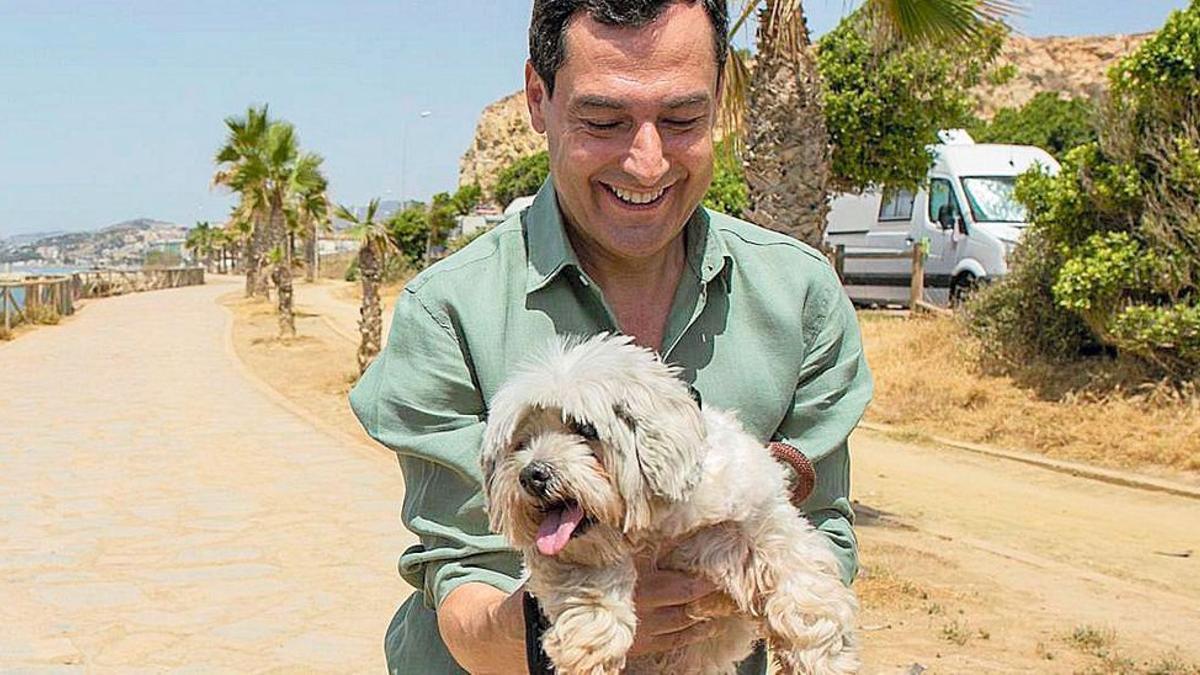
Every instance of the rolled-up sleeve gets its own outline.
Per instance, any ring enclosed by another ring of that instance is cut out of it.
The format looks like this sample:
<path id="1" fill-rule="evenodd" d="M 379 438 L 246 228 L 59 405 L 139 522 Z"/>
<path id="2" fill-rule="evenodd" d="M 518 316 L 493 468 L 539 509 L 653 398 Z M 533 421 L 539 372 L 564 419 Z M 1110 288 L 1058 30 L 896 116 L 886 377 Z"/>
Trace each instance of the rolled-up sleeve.
<path id="1" fill-rule="evenodd" d="M 835 279 L 815 292 L 811 323 L 807 321 L 804 333 L 806 348 L 791 409 L 778 430 L 779 439 L 799 449 L 812 463 L 815 475 L 814 489 L 800 507 L 815 526 L 829 537 L 842 568 L 844 582 L 851 583 L 858 570 L 857 543 L 853 530 L 853 513 L 849 499 L 850 465 L 847 439 L 861 418 L 872 396 L 873 383 L 865 358 L 855 309 Z"/>
<path id="2" fill-rule="evenodd" d="M 350 406 L 369 435 L 397 453 L 406 484 L 402 520 L 421 542 L 402 553 L 399 564 L 402 577 L 424 592 L 426 604 L 436 609 L 450 592 L 466 582 L 482 582 L 511 593 L 519 584 L 521 561 L 500 536 L 489 531 L 481 489 L 479 457 L 486 408 L 474 380 L 468 358 L 453 327 L 440 308 L 427 306 L 417 292 L 405 290 L 397 300 L 392 327 L 386 348 L 371 365 L 350 393 Z"/>

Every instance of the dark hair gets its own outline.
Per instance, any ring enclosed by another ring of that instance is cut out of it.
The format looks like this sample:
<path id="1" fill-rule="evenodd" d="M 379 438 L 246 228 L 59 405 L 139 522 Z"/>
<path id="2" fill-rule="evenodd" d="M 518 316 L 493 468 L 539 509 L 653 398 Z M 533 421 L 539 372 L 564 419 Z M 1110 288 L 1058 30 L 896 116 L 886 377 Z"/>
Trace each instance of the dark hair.
<path id="1" fill-rule="evenodd" d="M 535 0 L 529 30 L 530 59 L 536 71 L 546 84 L 547 94 L 552 96 L 555 84 L 555 74 L 566 59 L 565 35 L 568 23 L 575 14 L 582 11 L 601 24 L 623 27 L 640 27 L 655 21 L 667 6 L 678 0 Z M 713 46 L 716 59 L 718 78 L 720 78 L 726 58 L 726 36 L 728 28 L 728 14 L 725 0 L 683 0 L 690 3 L 698 2 L 703 5 L 713 29 Z"/>

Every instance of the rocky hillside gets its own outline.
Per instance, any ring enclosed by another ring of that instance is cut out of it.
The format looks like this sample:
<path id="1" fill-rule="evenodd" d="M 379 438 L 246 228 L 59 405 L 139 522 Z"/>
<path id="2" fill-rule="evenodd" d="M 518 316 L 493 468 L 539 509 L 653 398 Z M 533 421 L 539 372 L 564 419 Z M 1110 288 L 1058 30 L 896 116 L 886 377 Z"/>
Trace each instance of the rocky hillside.
<path id="1" fill-rule="evenodd" d="M 978 96 L 978 115 L 990 119 L 999 108 L 1022 106 L 1038 93 L 1044 91 L 1056 91 L 1071 97 L 1095 97 L 1106 87 L 1107 71 L 1120 58 L 1131 52 L 1152 34 L 1122 35 L 1079 37 L 1050 37 L 1042 38 L 1010 37 L 996 64 L 1001 67 L 1012 64 L 1017 70 L 1014 78 L 999 86 L 984 84 L 974 90 Z"/>
<path id="2" fill-rule="evenodd" d="M 1057 91 L 1070 96 L 1094 96 L 1104 88 L 1108 68 L 1140 44 L 1149 34 L 1128 36 L 1122 35 L 1082 37 L 1010 38 L 997 63 L 1001 66 L 1010 64 L 1016 67 L 1016 76 L 1002 85 L 984 85 L 978 88 L 980 117 L 990 118 L 999 108 L 1020 106 L 1042 91 Z M 544 139 L 531 130 L 523 92 L 516 92 L 486 107 L 481 114 L 472 143 L 460 160 L 459 184 L 479 183 L 489 195 L 499 172 L 512 161 L 544 149 Z"/>

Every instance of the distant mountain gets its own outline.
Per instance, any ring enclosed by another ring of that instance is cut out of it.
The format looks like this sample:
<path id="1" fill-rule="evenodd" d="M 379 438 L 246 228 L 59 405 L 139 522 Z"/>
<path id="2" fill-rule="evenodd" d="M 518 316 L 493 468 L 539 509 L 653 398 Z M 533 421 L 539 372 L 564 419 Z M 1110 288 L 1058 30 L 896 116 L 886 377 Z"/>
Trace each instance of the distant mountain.
<path id="1" fill-rule="evenodd" d="M 22 263 L 46 265 L 103 266 L 140 265 L 149 251 L 171 249 L 180 251 L 189 227 L 149 218 L 138 218 L 107 226 L 95 231 L 42 233 L 18 235 L 0 241 L 0 263 Z"/>

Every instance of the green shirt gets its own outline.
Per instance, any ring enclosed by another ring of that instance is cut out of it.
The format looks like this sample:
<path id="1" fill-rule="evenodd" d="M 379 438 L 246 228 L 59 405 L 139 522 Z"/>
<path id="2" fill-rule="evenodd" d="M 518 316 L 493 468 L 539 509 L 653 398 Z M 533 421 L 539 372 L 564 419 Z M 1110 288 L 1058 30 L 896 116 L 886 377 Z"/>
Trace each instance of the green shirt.
<path id="1" fill-rule="evenodd" d="M 402 521 L 421 541 L 403 553 L 398 563 L 402 577 L 423 593 L 403 606 L 389 630 L 387 645 L 391 672 L 460 672 L 441 642 L 434 611 L 452 590 L 467 582 L 483 582 L 510 593 L 520 585 L 521 561 L 500 536 L 489 531 L 481 490 L 480 447 L 489 403 L 511 370 L 530 350 L 560 334 L 592 334 L 619 329 L 599 287 L 582 270 L 567 238 L 550 179 L 529 208 L 411 280 L 398 300 L 388 344 L 350 393 L 350 405 L 369 434 L 397 453 L 406 485 Z M 870 400 L 872 388 L 854 311 L 828 261 L 813 249 L 786 236 L 701 208 L 686 225 L 687 264 L 674 298 L 663 343 L 664 360 L 682 366 L 684 378 L 700 392 L 704 404 L 735 411 L 748 431 L 763 442 L 782 439 L 800 449 L 815 467 L 816 485 L 803 507 L 811 522 L 830 538 L 848 584 L 858 569 L 849 495 L 849 460 L 846 440 Z"/>

